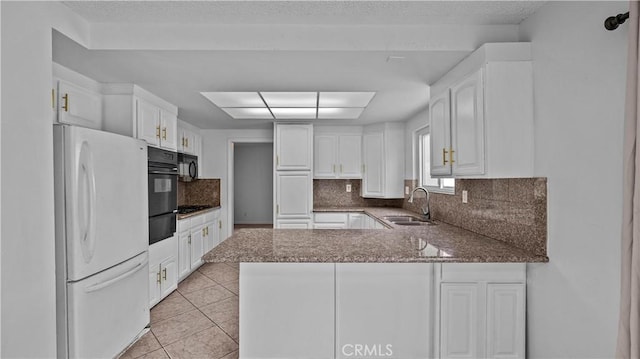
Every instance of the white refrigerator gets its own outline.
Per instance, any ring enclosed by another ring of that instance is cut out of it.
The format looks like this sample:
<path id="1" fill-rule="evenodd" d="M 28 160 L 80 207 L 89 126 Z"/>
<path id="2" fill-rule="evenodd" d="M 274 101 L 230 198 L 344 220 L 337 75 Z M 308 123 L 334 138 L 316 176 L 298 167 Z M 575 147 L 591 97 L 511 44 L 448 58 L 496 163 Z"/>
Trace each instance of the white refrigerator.
<path id="1" fill-rule="evenodd" d="M 56 239 L 57 342 L 59 358 L 114 358 L 144 332 L 150 321 L 148 291 L 148 227 L 147 146 L 145 142 L 128 137 L 86 128 L 64 125 L 54 125 L 54 168 Z"/>

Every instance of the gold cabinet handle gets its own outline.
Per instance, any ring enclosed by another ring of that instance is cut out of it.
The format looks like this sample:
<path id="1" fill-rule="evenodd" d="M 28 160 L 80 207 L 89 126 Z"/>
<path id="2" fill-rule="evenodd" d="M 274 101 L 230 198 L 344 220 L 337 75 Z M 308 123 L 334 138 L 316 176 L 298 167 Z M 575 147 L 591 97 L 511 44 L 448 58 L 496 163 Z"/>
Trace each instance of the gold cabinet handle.
<path id="1" fill-rule="evenodd" d="M 448 161 L 447 162 L 446 156 L 448 152 L 444 147 L 442 150 L 442 155 L 443 165 L 446 165 Z"/>
<path id="2" fill-rule="evenodd" d="M 219 225 L 219 229 L 223 228 L 222 227 L 222 222 L 220 219 L 218 223 Z"/>
<path id="3" fill-rule="evenodd" d="M 202 231 L 202 236 L 205 236 L 205 228 L 202 228 L 201 233 Z"/>
<path id="4" fill-rule="evenodd" d="M 189 140 L 188 142 L 189 138 L 186 138 L 185 141 L 186 143 L 186 147 L 189 148 Z"/>
<path id="5" fill-rule="evenodd" d="M 452 165 L 455 162 L 453 158 L 453 155 L 455 151 L 452 149 L 450 149 L 449 153 L 449 157 L 450 159 L 449 161 Z"/>
<path id="6" fill-rule="evenodd" d="M 62 107 L 66 113 L 67 112 L 69 111 L 69 98 L 67 93 L 65 93 L 64 97 L 63 95 L 64 105 Z"/>
<path id="7" fill-rule="evenodd" d="M 161 274 L 159 270 L 157 273 L 157 283 L 161 283 Z"/>
<path id="8" fill-rule="evenodd" d="M 336 164 L 332 165 L 332 172 L 335 173 L 336 171 L 336 165 L 334 165 Z"/>
<path id="9" fill-rule="evenodd" d="M 52 89 L 51 96 L 51 100 L 52 108 L 55 109 L 55 89 Z"/>
<path id="10" fill-rule="evenodd" d="M 165 126 L 162 130 L 163 134 L 163 139 L 166 140 L 167 140 L 167 130 Z"/>
<path id="11" fill-rule="evenodd" d="M 186 138 L 182 137 L 182 147 L 185 147 L 185 139 Z"/>
<path id="12" fill-rule="evenodd" d="M 156 126 L 156 137 L 159 138 L 160 138 L 160 126 Z"/>
<path id="13" fill-rule="evenodd" d="M 276 213 L 279 214 L 279 205 L 276 205 Z"/>
<path id="14" fill-rule="evenodd" d="M 167 278 L 167 269 L 165 268 L 162 270 L 163 274 L 163 278 L 166 282 Z"/>
<path id="15" fill-rule="evenodd" d="M 343 166 L 344 165 L 340 164 L 340 172 L 342 175 L 343 171 Z"/>
<path id="16" fill-rule="evenodd" d="M 188 239 L 188 244 L 191 244 L 191 234 L 189 234 Z"/>

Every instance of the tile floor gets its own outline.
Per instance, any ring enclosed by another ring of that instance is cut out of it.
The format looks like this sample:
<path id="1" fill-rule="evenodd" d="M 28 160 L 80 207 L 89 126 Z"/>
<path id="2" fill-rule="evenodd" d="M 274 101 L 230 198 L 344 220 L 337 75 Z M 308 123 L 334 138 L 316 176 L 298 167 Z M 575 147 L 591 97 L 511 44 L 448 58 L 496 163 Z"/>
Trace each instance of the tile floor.
<path id="1" fill-rule="evenodd" d="M 142 358 L 146 359 L 185 358 L 238 359 L 238 291 L 239 265 L 235 263 L 205 263 L 177 286 L 179 288 L 151 309 L 151 331 L 146 334 L 126 352 L 120 357 L 124 359 Z"/>

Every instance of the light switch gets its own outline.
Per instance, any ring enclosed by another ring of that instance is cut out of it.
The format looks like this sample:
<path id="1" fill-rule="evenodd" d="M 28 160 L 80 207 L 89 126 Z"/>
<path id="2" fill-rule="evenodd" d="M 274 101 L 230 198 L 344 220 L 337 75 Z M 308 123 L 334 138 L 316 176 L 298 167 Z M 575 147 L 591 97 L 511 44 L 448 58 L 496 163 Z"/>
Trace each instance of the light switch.
<path id="1" fill-rule="evenodd" d="M 352 191 L 352 185 L 350 184 L 346 184 L 346 192 L 348 192 L 348 193 Z"/>
<path id="2" fill-rule="evenodd" d="M 463 190 L 462 193 L 462 203 L 468 203 L 468 192 L 467 190 Z"/>

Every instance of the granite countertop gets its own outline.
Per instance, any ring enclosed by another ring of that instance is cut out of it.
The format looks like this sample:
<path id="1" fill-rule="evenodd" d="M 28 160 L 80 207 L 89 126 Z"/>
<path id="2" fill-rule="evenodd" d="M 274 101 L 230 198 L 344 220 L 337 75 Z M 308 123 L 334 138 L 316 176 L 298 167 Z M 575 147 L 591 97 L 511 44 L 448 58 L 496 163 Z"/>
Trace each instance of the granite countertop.
<path id="1" fill-rule="evenodd" d="M 185 214 L 178 214 L 177 217 L 178 220 L 186 219 L 192 217 L 199 215 L 204 214 L 211 211 L 216 210 L 221 208 L 221 206 L 216 206 L 214 207 L 208 208 L 201 210 Z"/>
<path id="2" fill-rule="evenodd" d="M 548 257 L 534 254 L 506 243 L 437 221 L 437 225 L 419 226 L 398 226 L 382 219 L 383 216 L 398 215 L 417 215 L 401 208 L 381 208 L 377 207 L 349 208 L 339 208 L 315 208 L 314 212 L 363 212 L 376 218 L 393 229 L 241 229 L 204 256 L 203 261 L 210 262 L 325 262 L 331 263 L 348 262 L 378 262 L 382 263 L 399 262 L 548 262 Z"/>

